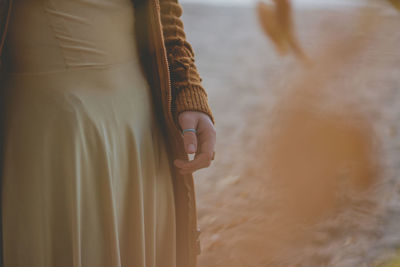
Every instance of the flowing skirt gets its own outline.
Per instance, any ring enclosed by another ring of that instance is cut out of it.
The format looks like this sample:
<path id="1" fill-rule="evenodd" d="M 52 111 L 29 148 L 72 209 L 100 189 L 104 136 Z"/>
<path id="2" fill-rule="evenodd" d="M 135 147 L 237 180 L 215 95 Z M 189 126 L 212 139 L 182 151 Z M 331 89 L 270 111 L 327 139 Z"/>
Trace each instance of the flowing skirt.
<path id="1" fill-rule="evenodd" d="M 150 92 L 143 76 L 136 70 L 137 62 L 132 62 L 109 65 L 104 68 L 85 68 L 53 72 L 26 74 L 7 74 L 6 95 L 5 159 L 2 181 L 2 211 L 4 267 L 175 267 L 175 216 L 172 178 L 164 140 L 156 121 Z"/>

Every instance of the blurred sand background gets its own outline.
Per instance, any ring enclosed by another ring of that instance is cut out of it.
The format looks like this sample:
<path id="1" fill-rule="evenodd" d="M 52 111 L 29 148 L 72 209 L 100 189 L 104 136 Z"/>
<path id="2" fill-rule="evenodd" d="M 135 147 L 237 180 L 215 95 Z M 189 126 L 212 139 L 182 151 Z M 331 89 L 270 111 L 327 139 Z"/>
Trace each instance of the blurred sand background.
<path id="1" fill-rule="evenodd" d="M 234 7 L 184 3 L 184 22 L 188 38 L 195 50 L 197 63 L 215 115 L 218 135 L 216 160 L 211 168 L 199 171 L 195 177 L 202 252 L 199 259 L 199 267 L 310 266 L 374 266 L 396 254 L 400 246 L 400 135 L 400 15 L 387 7 L 367 8 L 367 13 L 372 10 L 373 16 L 362 22 L 359 8 L 339 5 L 297 8 L 295 14 L 297 34 L 307 53 L 317 62 L 313 70 L 308 71 L 291 56 L 283 58 L 277 55 L 273 47 L 261 30 L 253 6 Z"/>

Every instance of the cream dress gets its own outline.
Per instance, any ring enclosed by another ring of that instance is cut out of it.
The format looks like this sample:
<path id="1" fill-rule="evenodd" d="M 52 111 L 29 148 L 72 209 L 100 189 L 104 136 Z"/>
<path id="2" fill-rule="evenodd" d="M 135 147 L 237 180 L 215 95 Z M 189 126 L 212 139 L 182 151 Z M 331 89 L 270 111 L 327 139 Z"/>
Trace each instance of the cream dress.
<path id="1" fill-rule="evenodd" d="M 175 218 L 173 188 L 165 143 L 156 122 L 149 87 L 141 71 L 135 44 L 134 21 L 134 7 L 130 0 L 16 0 L 14 4 L 5 51 L 6 60 L 9 66 L 6 85 L 6 117 L 5 158 L 2 182 L 2 214 L 4 267 L 175 267 Z"/>

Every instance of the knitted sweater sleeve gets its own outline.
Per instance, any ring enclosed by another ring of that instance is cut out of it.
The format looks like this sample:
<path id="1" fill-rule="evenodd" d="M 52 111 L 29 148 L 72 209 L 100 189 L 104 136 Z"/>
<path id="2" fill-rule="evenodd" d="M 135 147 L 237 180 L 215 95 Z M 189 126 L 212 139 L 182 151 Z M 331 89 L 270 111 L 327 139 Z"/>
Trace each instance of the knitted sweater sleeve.
<path id="1" fill-rule="evenodd" d="M 214 123 L 214 118 L 208 103 L 207 94 L 201 83 L 201 79 L 196 68 L 193 49 L 186 39 L 183 23 L 181 19 L 182 12 L 182 8 L 177 0 L 160 0 L 160 4 L 161 20 L 163 28 L 164 41 L 165 43 L 170 70 L 172 97 L 172 110 L 175 120 L 179 114 L 184 111 L 199 111 L 205 113 L 209 116 Z"/>

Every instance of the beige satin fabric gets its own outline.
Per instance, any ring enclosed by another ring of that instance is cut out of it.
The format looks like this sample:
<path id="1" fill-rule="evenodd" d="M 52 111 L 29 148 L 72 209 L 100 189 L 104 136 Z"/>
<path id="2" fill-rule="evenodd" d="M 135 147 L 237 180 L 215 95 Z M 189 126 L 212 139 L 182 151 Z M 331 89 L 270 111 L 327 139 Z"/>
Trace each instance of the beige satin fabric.
<path id="1" fill-rule="evenodd" d="M 173 188 L 165 144 L 155 120 L 149 88 L 141 72 L 134 42 L 134 16 L 131 0 L 17 0 L 13 10 L 5 52 L 10 66 L 6 87 L 6 143 L 2 190 L 4 267 L 175 267 L 175 218 Z"/>

